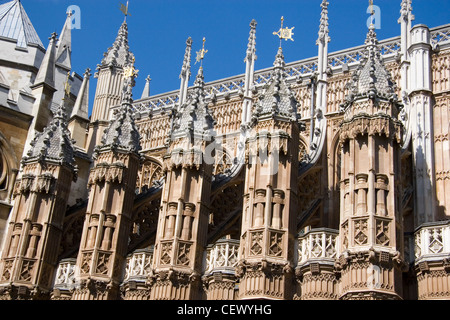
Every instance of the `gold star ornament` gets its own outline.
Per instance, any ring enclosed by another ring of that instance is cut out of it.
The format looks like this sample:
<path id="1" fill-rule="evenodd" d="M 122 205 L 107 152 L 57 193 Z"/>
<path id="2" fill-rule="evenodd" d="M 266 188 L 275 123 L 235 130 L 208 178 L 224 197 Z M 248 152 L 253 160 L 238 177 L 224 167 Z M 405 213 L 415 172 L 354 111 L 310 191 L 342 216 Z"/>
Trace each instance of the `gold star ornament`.
<path id="1" fill-rule="evenodd" d="M 132 65 L 124 68 L 124 78 L 127 79 L 133 77 L 137 77 L 139 70 L 136 70 L 134 67 L 134 58 L 132 64 Z"/>
<path id="2" fill-rule="evenodd" d="M 277 32 L 273 32 L 274 35 L 276 35 L 282 40 L 284 39 L 285 41 L 289 40 L 294 41 L 293 36 L 294 35 L 293 31 L 295 27 L 291 28 L 285 27 L 287 28 L 283 28 L 284 21 L 284 17 L 282 17 L 281 20 L 281 27 L 279 31 Z"/>
<path id="3" fill-rule="evenodd" d="M 203 46 L 201 50 L 197 52 L 196 63 L 201 62 L 204 58 L 206 54 L 208 51 L 209 50 L 205 50 L 205 44 L 206 40 L 207 39 L 203 38 Z"/>

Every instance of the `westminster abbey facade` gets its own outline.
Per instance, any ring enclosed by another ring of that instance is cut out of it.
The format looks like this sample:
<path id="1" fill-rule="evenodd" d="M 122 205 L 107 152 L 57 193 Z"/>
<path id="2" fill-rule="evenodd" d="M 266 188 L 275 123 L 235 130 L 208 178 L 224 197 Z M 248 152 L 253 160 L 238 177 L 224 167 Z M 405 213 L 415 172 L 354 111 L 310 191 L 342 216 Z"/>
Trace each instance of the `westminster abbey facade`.
<path id="1" fill-rule="evenodd" d="M 35 31 L 20 0 L 0 4 L 0 252 L 0 299 L 13 300 L 311 300 L 396 299 L 413 300 L 450 299 L 450 24 L 431 28 L 421 24 L 413 25 L 412 0 L 399 1 L 399 37 L 380 40 L 372 23 L 359 47 L 329 53 L 328 2 L 322 1 L 316 58 L 286 63 L 281 46 L 274 54 L 273 67 L 255 71 L 257 22 L 250 22 L 244 74 L 205 84 L 203 66 L 191 71 L 193 40 L 187 38 L 179 91 L 150 96 L 150 77 L 140 98 L 132 98 L 139 65 L 132 52 L 125 19 L 112 46 L 105 53 L 95 73 L 97 84 L 93 106 L 89 106 L 90 69 L 81 76 L 72 71 L 70 13 L 60 35 L 52 34 L 46 49 Z M 281 28 L 278 36 L 286 40 L 292 30 Z M 197 61 L 203 61 L 206 51 L 197 52 Z"/>

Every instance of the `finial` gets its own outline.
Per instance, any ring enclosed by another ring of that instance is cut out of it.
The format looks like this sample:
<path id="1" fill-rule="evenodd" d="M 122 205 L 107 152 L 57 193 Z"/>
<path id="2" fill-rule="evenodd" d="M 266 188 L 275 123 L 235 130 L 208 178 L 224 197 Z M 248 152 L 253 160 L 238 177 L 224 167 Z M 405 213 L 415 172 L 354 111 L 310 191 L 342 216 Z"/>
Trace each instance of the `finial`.
<path id="1" fill-rule="evenodd" d="M 293 41 L 295 40 L 291 37 L 294 35 L 293 30 L 296 27 L 291 28 L 285 27 L 287 28 L 283 28 L 284 22 L 284 18 L 282 15 L 281 20 L 281 27 L 279 31 L 277 32 L 273 32 L 273 35 L 277 35 L 279 37 L 280 41 L 280 47 L 281 49 L 282 40 L 284 39 L 285 41 L 289 40 Z"/>
<path id="2" fill-rule="evenodd" d="M 121 3 L 121 5 L 120 9 L 124 15 L 125 17 L 125 21 L 127 20 L 127 16 L 131 16 L 131 14 L 129 12 L 129 1 L 127 1 L 126 7 L 125 5 Z"/>
<path id="3" fill-rule="evenodd" d="M 401 16 L 398 22 L 401 23 L 402 21 L 413 20 L 415 19 L 414 15 L 412 13 L 413 8 L 412 7 L 412 0 L 402 0 L 400 14 L 401 12 Z"/>
<path id="4" fill-rule="evenodd" d="M 84 77 L 86 78 L 90 78 L 91 74 L 92 76 L 91 71 L 91 70 L 92 69 L 88 68 L 85 70 Z"/>
<path id="5" fill-rule="evenodd" d="M 205 50 L 205 46 L 206 38 L 203 38 L 203 45 L 202 50 L 198 51 L 197 54 L 196 61 L 196 65 L 199 61 L 201 63 L 201 67 L 199 68 L 203 68 L 202 67 L 203 60 L 205 56 L 208 51 L 209 50 Z"/>
<path id="6" fill-rule="evenodd" d="M 323 0 L 321 4 L 321 9 L 322 9 L 320 22 L 319 33 L 319 37 L 317 43 L 322 42 L 330 42 L 329 32 L 328 15 L 328 7 L 329 3 L 327 0 Z"/>
<path id="7" fill-rule="evenodd" d="M 136 59 L 132 58 L 132 61 L 130 66 L 126 66 L 124 69 L 124 78 L 127 79 L 132 78 L 136 78 L 138 74 L 139 70 L 136 70 L 134 67 L 135 60 Z"/>
<path id="8" fill-rule="evenodd" d="M 64 100 L 67 98 L 65 97 L 69 97 L 71 92 L 71 85 L 69 84 L 70 72 L 70 70 L 67 74 L 66 80 L 65 82 L 64 89 L 65 95 L 63 99 Z"/>
<path id="9" fill-rule="evenodd" d="M 56 42 L 58 40 L 57 37 L 58 36 L 56 32 L 54 32 L 50 35 L 52 36 L 48 39 L 54 42 Z"/>
<path id="10" fill-rule="evenodd" d="M 248 43 L 247 52 L 245 61 L 249 61 L 247 60 L 254 58 L 252 59 L 256 60 L 256 30 L 257 24 L 256 20 L 253 19 L 250 24 L 251 29 Z"/>
<path id="11" fill-rule="evenodd" d="M 133 103 L 132 102 L 132 89 L 135 85 L 135 80 L 138 75 L 139 71 L 134 68 L 134 64 L 135 60 L 133 57 L 131 64 L 131 65 L 125 67 L 123 71 L 123 75 L 124 79 L 122 97 L 122 103 L 129 104 Z"/>
<path id="12" fill-rule="evenodd" d="M 149 74 L 146 79 L 145 79 L 147 83 L 150 83 L 152 79 L 151 78 Z"/>
<path id="13" fill-rule="evenodd" d="M 179 77 L 180 79 L 186 76 L 189 78 L 190 76 L 191 53 L 191 49 L 193 41 L 192 41 L 191 37 L 189 37 L 186 42 L 186 46 L 184 58 L 181 72 Z"/>

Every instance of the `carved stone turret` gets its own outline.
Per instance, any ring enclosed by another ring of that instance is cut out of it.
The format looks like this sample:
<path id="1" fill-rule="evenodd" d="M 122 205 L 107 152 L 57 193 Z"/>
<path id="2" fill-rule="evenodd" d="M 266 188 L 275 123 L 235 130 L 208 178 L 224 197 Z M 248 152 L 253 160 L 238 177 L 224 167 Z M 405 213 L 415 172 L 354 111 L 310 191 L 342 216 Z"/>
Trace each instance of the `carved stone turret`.
<path id="1" fill-rule="evenodd" d="M 281 47 L 277 54 L 270 80 L 259 98 L 259 102 L 253 115 L 252 132 L 247 140 L 246 153 L 246 176 L 240 247 L 240 258 L 236 273 L 240 279 L 239 299 L 292 299 L 294 291 L 293 269 L 294 245 L 296 230 L 296 214 L 297 202 L 296 183 L 298 175 L 299 129 L 297 110 L 298 105 L 293 93 L 286 82 L 284 57 Z"/>
<path id="2" fill-rule="evenodd" d="M 14 191 L 15 203 L 11 216 L 0 268 L 0 291 L 3 299 L 49 299 L 57 264 L 59 246 L 61 239 L 64 218 L 71 185 L 77 179 L 77 171 L 74 158 L 74 143 L 67 128 L 64 102 L 58 110 L 54 118 L 44 130 L 36 135 L 27 154 L 22 160 L 23 169 L 21 178 L 17 180 Z"/>
<path id="3" fill-rule="evenodd" d="M 197 299 L 201 297 L 201 286 L 202 256 L 206 247 L 212 174 L 214 159 L 214 134 L 212 130 L 214 126 L 214 121 L 205 100 L 203 69 L 201 66 L 192 90 L 185 104 L 181 105 L 180 109 L 175 118 L 173 131 L 170 139 L 168 152 L 164 158 L 163 168 L 166 175 L 164 187 L 162 194 L 161 209 L 154 254 L 153 267 L 153 273 L 150 278 L 152 299 L 163 299 L 176 300 Z"/>
<path id="4" fill-rule="evenodd" d="M 115 114 L 113 119 L 104 134 L 101 145 L 96 148 L 94 153 L 95 162 L 89 178 L 90 193 L 76 267 L 78 271 L 79 287 L 75 290 L 72 300 L 104 300 L 119 299 L 119 286 L 122 280 L 124 266 L 126 262 L 128 241 L 132 223 L 132 206 L 135 196 L 137 175 L 140 165 L 140 136 L 135 124 L 131 108 L 132 98 L 132 91 L 137 73 L 132 64 L 125 67 L 125 76 L 122 94 L 122 104 Z"/>
<path id="5" fill-rule="evenodd" d="M 95 95 L 91 118 L 91 121 L 86 149 L 90 155 L 95 147 L 95 146 L 100 145 L 103 131 L 107 128 L 109 122 L 113 117 L 111 109 L 120 105 L 122 93 L 122 87 L 124 79 L 124 68 L 134 63 L 134 56 L 129 47 L 128 42 L 128 26 L 125 20 L 119 30 L 116 40 L 104 55 L 101 63 L 98 67 L 95 76 L 97 79 L 97 87 Z"/>
<path id="6" fill-rule="evenodd" d="M 344 120 L 341 126 L 340 140 L 341 146 L 341 174 L 340 251 L 337 268 L 341 275 L 340 299 L 398 299 L 402 296 L 403 232 L 400 183 L 401 171 L 400 160 L 401 142 L 403 126 L 398 119 L 398 111 L 399 107 L 395 93 L 395 87 L 381 59 L 374 27 L 372 24 L 367 36 L 365 54 L 358 69 L 353 76 L 347 101 L 343 106 Z"/>

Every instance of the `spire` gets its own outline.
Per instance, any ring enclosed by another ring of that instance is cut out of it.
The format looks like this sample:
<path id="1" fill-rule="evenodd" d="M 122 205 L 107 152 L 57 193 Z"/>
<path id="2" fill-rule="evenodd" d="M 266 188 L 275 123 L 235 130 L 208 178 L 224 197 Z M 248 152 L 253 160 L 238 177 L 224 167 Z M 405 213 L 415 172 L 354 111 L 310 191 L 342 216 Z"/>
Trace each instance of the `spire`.
<path id="1" fill-rule="evenodd" d="M 152 79 L 151 78 L 149 74 L 146 79 L 146 83 L 142 94 L 141 99 L 144 99 L 150 97 L 150 83 Z"/>
<path id="2" fill-rule="evenodd" d="M 292 37 L 295 34 L 292 32 L 294 28 L 283 28 L 284 20 L 284 17 L 281 18 L 281 29 L 277 32 L 272 33 L 280 38 L 280 45 L 273 65 L 274 67 L 271 73 L 269 82 L 264 87 L 264 91 L 259 97 L 259 101 L 255 113 L 252 118 L 252 122 L 254 123 L 259 119 L 275 118 L 286 121 L 295 121 L 298 119 L 297 110 L 298 103 L 291 88 L 286 81 L 287 76 L 285 70 L 285 62 L 281 43 L 283 39 L 294 41 Z"/>
<path id="3" fill-rule="evenodd" d="M 269 81 L 265 86 L 262 94 L 259 98 L 259 102 L 256 111 L 256 117 L 260 119 L 275 117 L 289 121 L 297 120 L 297 101 L 292 90 L 286 81 L 285 64 L 283 52 L 281 47 L 279 47 L 274 63 L 274 67 Z"/>
<path id="4" fill-rule="evenodd" d="M 251 30 L 250 28 L 250 33 L 248 43 L 248 47 L 247 49 L 245 62 L 247 62 L 257 60 L 256 51 L 256 28 L 257 24 L 256 20 L 253 19 L 250 24 Z"/>
<path id="5" fill-rule="evenodd" d="M 253 102 L 252 95 L 252 88 L 254 84 L 254 77 L 255 61 L 257 60 L 256 51 L 256 32 L 257 22 L 253 19 L 250 24 L 250 31 L 247 48 L 246 57 L 244 61 L 246 64 L 245 80 L 244 89 L 244 102 L 243 104 L 241 122 L 242 120 L 243 129 L 251 120 L 251 115 Z"/>
<path id="6" fill-rule="evenodd" d="M 275 60 L 273 66 L 274 66 L 274 70 L 280 71 L 284 71 L 285 67 L 284 55 L 281 47 L 279 47 Z"/>
<path id="7" fill-rule="evenodd" d="M 329 3 L 327 0 L 323 0 L 321 4 L 322 12 L 321 10 L 321 15 L 319 31 L 319 37 L 317 41 L 317 44 L 321 43 L 330 42 L 329 32 L 328 13 L 328 7 Z"/>
<path id="8" fill-rule="evenodd" d="M 189 37 L 186 42 L 186 46 L 183 64 L 180 76 L 181 81 L 180 88 L 180 105 L 184 104 L 186 100 L 189 80 L 191 76 L 191 55 L 192 45 L 193 41 L 192 41 L 191 37 Z"/>
<path id="9" fill-rule="evenodd" d="M 140 141 L 140 135 L 135 123 L 132 108 L 132 89 L 135 85 L 135 80 L 139 71 L 134 68 L 134 59 L 131 64 L 125 67 L 124 72 L 124 82 L 122 92 L 122 102 L 121 107 L 115 110 L 113 118 L 105 132 L 101 142 L 103 144 L 96 148 L 94 155 L 104 150 L 119 150 L 131 153 L 137 153 L 141 150 Z"/>
<path id="10" fill-rule="evenodd" d="M 70 118 L 76 117 L 76 116 L 84 119 L 88 119 L 89 117 L 88 113 L 89 103 L 89 85 L 91 73 L 90 74 L 91 69 L 87 68 L 84 74 L 84 78 L 76 101 Z"/>
<path id="11" fill-rule="evenodd" d="M 409 55 L 408 50 L 410 46 L 411 42 L 411 36 L 412 22 L 415 18 L 412 12 L 412 0 L 402 0 L 401 4 L 400 17 L 398 22 L 401 26 L 401 57 L 402 61 L 409 61 Z M 403 68 L 402 73 L 402 79 L 406 80 L 402 88 L 403 90 L 407 90 L 408 81 L 406 81 L 407 74 L 406 68 Z"/>
<path id="12" fill-rule="evenodd" d="M 72 12 L 68 11 L 66 21 L 64 25 L 59 39 L 56 46 L 57 50 L 56 57 L 56 63 L 60 64 L 69 70 L 71 69 L 71 45 L 72 39 L 71 35 L 72 23 Z"/>
<path id="13" fill-rule="evenodd" d="M 43 83 L 47 84 L 53 87 L 55 86 L 55 64 L 57 33 L 52 33 L 51 37 L 49 38 L 50 42 L 47 50 L 42 62 L 34 83 L 35 85 Z"/>
<path id="14" fill-rule="evenodd" d="M 191 37 L 189 37 L 186 42 L 186 47 L 185 52 L 182 69 L 181 71 L 180 78 L 186 77 L 189 79 L 191 75 L 191 70 L 190 72 L 191 64 L 191 55 L 192 45 L 193 41 L 192 41 Z"/>
<path id="15" fill-rule="evenodd" d="M 401 23 L 403 22 L 401 21 L 410 21 L 414 20 L 415 17 L 414 16 L 412 13 L 412 0 L 402 0 L 400 14 L 401 14 L 400 18 L 398 22 Z"/>
<path id="16" fill-rule="evenodd" d="M 43 132 L 37 134 L 33 141 L 30 143 L 31 147 L 26 155 L 23 159 L 24 163 L 35 161 L 55 161 L 61 164 L 66 164 L 75 168 L 74 149 L 74 142 L 71 138 L 71 135 L 67 127 L 66 118 L 66 104 L 64 99 L 62 103 L 58 108 L 52 120 L 48 126 L 44 128 Z"/>
<path id="17" fill-rule="evenodd" d="M 104 55 L 104 59 L 102 61 L 102 66 L 109 66 L 124 67 L 131 64 L 134 59 L 134 55 L 130 51 L 128 40 L 128 28 L 127 23 L 128 22 L 124 21 L 119 29 L 118 34 L 115 41 L 111 47 L 107 51 Z"/>
<path id="18" fill-rule="evenodd" d="M 329 3 L 327 0 L 323 0 L 321 4 L 321 16 L 320 20 L 319 33 L 318 32 L 319 37 L 316 43 L 318 46 L 318 80 L 326 81 L 327 77 L 328 61 L 328 44 L 331 40 L 329 36 L 328 11 L 328 7 Z"/>
<path id="19" fill-rule="evenodd" d="M 205 85 L 203 71 L 203 67 L 200 67 L 193 86 L 192 90 L 186 103 L 182 105 L 177 113 L 174 126 L 173 138 L 177 138 L 180 136 L 184 136 L 188 133 L 192 133 L 202 135 L 208 134 L 214 127 L 214 120 L 208 106 L 208 104 L 205 99 L 206 95 L 204 88 Z"/>
<path id="20" fill-rule="evenodd" d="M 375 26 L 371 24 L 366 38 L 364 54 L 359 67 L 354 73 L 352 82 L 350 84 L 350 93 L 345 100 L 347 100 L 343 107 L 345 108 L 350 105 L 356 98 L 363 97 L 368 97 L 372 100 L 377 96 L 389 99 L 396 98 L 395 91 L 395 85 L 392 80 L 389 72 L 386 68 L 381 58 L 381 54 L 378 45 L 379 44 L 375 30 Z"/>

